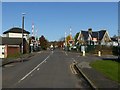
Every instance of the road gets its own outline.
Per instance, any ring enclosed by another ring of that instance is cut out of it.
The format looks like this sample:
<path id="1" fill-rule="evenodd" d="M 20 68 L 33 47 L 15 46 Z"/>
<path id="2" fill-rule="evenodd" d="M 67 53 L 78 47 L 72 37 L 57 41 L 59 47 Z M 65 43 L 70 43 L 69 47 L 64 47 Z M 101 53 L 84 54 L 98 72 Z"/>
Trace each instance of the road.
<path id="1" fill-rule="evenodd" d="M 64 51 L 57 49 L 58 50 L 50 51 L 43 51 L 37 52 L 34 56 L 29 58 L 24 62 L 14 63 L 4 66 L 2 70 L 3 74 L 2 72 L 3 81 L 2 79 L 3 84 L 3 88 L 79 88 L 86 89 L 91 87 L 87 84 L 87 83 L 82 77 L 82 76 L 77 74 L 77 73 L 73 67 L 73 64 L 74 58 L 72 58 L 72 55 Z M 73 54 L 73 56 L 78 56 L 78 54 Z"/>

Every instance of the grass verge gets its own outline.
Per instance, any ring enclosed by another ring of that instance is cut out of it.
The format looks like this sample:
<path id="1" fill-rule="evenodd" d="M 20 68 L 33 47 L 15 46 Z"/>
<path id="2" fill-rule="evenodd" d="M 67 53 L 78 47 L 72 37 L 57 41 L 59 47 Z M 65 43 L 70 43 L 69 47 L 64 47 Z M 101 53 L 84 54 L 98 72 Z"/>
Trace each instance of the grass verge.
<path id="1" fill-rule="evenodd" d="M 119 73 L 120 69 L 119 71 L 120 67 L 119 69 L 120 65 L 120 63 L 114 61 L 108 60 L 104 61 L 106 60 L 97 60 L 99 61 L 95 61 L 91 63 L 90 62 L 90 66 L 91 66 L 102 73 L 107 77 L 112 80 L 117 81 L 119 84 L 120 82 L 120 78 Z"/>

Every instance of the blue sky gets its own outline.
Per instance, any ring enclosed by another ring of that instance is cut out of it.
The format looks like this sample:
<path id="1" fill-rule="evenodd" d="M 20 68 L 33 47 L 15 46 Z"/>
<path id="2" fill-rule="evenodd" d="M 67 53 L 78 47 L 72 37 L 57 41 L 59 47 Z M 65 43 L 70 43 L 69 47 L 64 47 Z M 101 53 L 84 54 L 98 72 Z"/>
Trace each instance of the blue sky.
<path id="1" fill-rule="evenodd" d="M 24 12 L 26 13 L 25 18 L 25 29 L 31 32 L 32 30 L 32 23 L 34 23 L 35 27 L 35 31 L 37 28 L 38 32 L 37 35 L 39 38 L 42 34 L 43 35 L 49 40 L 58 40 L 62 37 L 64 37 L 64 36 L 65 31 L 68 35 L 69 33 L 69 28 L 72 27 L 72 34 L 73 36 L 78 32 L 81 30 L 87 30 L 88 28 L 92 28 L 94 32 L 95 31 L 103 29 L 107 29 L 110 35 L 110 36 L 117 35 L 118 25 L 118 9 L 117 2 L 93 2 L 75 2 L 77 3 L 69 2 L 55 2 L 33 2 L 13 2 L 3 2 L 2 5 L 2 32 L 3 32 L 13 27 L 21 27 L 22 23 L 22 13 Z"/>

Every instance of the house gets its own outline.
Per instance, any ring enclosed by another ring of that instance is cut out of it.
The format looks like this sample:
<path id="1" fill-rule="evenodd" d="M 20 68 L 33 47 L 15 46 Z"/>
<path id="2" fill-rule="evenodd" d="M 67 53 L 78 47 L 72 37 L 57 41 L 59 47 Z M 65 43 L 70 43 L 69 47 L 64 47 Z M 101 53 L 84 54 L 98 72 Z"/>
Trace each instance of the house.
<path id="1" fill-rule="evenodd" d="M 107 30 L 93 31 L 91 30 L 93 29 L 89 28 L 88 31 L 82 31 L 84 30 L 80 31 L 78 38 L 77 37 L 78 42 L 76 43 L 79 43 L 81 45 L 110 45 L 111 38 L 110 38 Z"/>
<path id="2" fill-rule="evenodd" d="M 22 28 L 14 27 L 4 32 L 3 33 L 3 37 L 16 38 L 22 38 Z M 28 42 L 29 40 L 29 34 L 31 33 L 25 30 L 23 30 L 23 38 L 25 38 Z"/>
<path id="3" fill-rule="evenodd" d="M 18 54 L 20 54 L 21 49 L 22 39 L 20 38 L 14 38 L 4 37 L 0 37 L 1 42 L 0 43 L 0 58 L 7 58 L 8 56 L 12 56 Z"/>
<path id="4" fill-rule="evenodd" d="M 111 45 L 114 46 L 118 46 L 118 37 L 112 37 L 111 40 Z"/>
<path id="5" fill-rule="evenodd" d="M 29 34 L 31 33 L 25 30 L 22 30 L 22 28 L 14 27 L 4 32 L 3 32 L 3 38 L 5 38 L 6 37 L 7 39 L 4 39 L 9 41 L 9 40 L 13 40 L 13 41 L 11 41 L 11 44 L 10 45 L 12 44 L 12 45 L 16 45 L 14 44 L 15 41 L 14 41 L 14 38 L 17 41 L 18 40 L 19 41 L 20 40 L 22 42 L 23 41 L 23 53 L 28 53 L 29 52 Z M 6 42 L 6 41 L 2 41 L 5 42 L 4 45 L 6 45 L 6 44 L 9 45 L 9 43 Z M 20 45 L 20 49 L 22 49 L 21 47 L 22 47 L 22 45 Z M 23 35 L 23 40 L 22 40 L 22 35 Z M 18 46 L 18 43 L 17 43 Z M 22 33 L 23 32 L 23 33 Z M 21 50 L 20 50 L 21 51 Z"/>

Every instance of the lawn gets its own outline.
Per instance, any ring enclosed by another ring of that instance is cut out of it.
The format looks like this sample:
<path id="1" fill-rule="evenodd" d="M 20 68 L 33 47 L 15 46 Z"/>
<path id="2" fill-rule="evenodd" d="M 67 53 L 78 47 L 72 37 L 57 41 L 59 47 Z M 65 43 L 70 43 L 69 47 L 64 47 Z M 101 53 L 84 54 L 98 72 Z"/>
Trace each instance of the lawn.
<path id="1" fill-rule="evenodd" d="M 110 60 L 97 60 L 99 61 L 95 61 L 91 63 L 90 62 L 90 66 L 91 66 L 102 73 L 107 77 L 112 80 L 116 81 L 120 83 L 120 77 L 118 73 L 119 73 L 120 69 L 120 63 Z"/>

